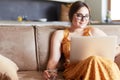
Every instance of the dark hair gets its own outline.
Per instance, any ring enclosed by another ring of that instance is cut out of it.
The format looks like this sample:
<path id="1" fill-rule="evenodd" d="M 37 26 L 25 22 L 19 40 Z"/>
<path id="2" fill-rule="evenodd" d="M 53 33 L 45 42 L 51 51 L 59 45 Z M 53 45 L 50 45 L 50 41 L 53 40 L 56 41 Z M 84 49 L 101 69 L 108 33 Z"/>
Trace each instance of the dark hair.
<path id="1" fill-rule="evenodd" d="M 88 8 L 90 14 L 90 10 L 87 4 L 81 1 L 77 1 L 71 5 L 69 12 L 69 19 L 71 23 L 73 18 L 74 13 L 76 13 L 80 8 L 84 7 Z"/>

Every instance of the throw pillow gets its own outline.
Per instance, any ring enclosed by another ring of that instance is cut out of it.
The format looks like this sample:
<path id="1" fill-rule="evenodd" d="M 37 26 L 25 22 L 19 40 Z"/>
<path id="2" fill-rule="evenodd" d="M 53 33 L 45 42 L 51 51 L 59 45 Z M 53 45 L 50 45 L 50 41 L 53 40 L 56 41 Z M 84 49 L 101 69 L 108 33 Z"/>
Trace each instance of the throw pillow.
<path id="1" fill-rule="evenodd" d="M 5 57 L 1 55 L 0 56 L 0 80 L 18 80 L 18 76 L 17 73 L 18 69 L 17 65 L 11 60 L 6 57 Z"/>

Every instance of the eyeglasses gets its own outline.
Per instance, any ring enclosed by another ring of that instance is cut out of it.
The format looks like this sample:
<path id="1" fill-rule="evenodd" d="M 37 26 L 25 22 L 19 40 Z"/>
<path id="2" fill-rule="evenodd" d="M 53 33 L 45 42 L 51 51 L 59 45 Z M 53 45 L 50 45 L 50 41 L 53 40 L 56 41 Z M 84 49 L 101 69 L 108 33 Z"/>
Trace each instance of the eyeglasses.
<path id="1" fill-rule="evenodd" d="M 76 13 L 75 15 L 78 20 L 84 20 L 82 19 L 89 20 L 89 15 L 85 15 L 84 17 L 81 13 Z"/>

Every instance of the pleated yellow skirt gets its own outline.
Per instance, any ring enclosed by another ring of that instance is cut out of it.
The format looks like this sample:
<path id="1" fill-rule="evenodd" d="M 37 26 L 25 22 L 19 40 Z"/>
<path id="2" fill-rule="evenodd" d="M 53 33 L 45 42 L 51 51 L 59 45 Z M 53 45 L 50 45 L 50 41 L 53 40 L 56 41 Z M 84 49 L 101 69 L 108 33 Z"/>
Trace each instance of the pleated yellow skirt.
<path id="1" fill-rule="evenodd" d="M 65 80 L 120 80 L 120 71 L 117 65 L 117 64 L 112 61 L 106 59 L 98 56 L 91 56 L 86 59 L 75 64 L 70 64 L 70 66 L 66 68 L 64 72 L 63 73 L 63 74 L 65 78 Z"/>

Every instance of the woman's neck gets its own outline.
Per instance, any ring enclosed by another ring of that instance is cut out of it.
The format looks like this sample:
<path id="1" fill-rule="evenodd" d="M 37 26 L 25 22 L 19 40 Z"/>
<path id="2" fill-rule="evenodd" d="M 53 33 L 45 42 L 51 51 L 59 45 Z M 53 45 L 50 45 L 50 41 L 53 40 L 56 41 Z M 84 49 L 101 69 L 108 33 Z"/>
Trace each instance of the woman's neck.
<path id="1" fill-rule="evenodd" d="M 69 29 L 70 32 L 76 32 L 77 30 L 77 32 L 82 30 L 86 28 L 77 27 L 71 26 Z"/>

